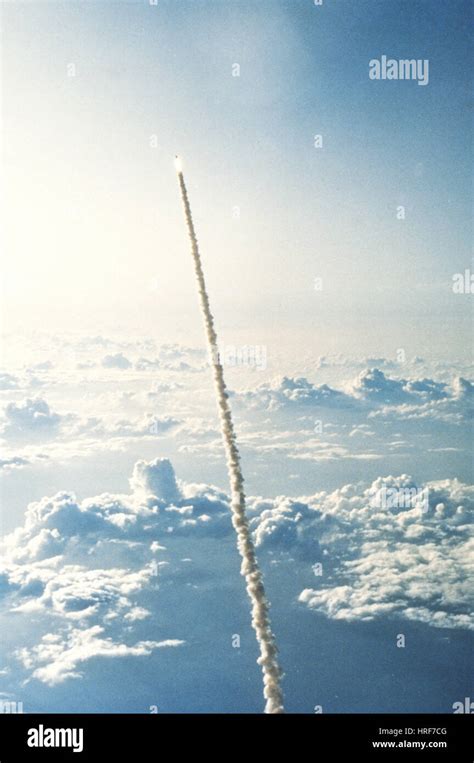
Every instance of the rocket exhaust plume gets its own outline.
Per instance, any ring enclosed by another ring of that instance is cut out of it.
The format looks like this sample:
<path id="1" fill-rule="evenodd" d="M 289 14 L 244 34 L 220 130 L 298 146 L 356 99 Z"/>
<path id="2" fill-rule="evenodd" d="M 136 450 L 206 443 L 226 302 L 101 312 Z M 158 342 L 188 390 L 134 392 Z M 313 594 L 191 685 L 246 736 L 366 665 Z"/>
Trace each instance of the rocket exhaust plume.
<path id="1" fill-rule="evenodd" d="M 280 682 L 282 675 L 278 662 L 276 645 L 269 618 L 269 606 L 265 593 L 262 576 L 257 560 L 245 507 L 244 481 L 241 469 L 240 460 L 222 367 L 219 357 L 217 339 L 203 272 L 202 265 L 180 158 L 176 157 L 175 162 L 188 231 L 208 345 L 210 352 L 223 440 L 225 449 L 231 492 L 232 522 L 237 535 L 237 546 L 242 559 L 241 572 L 245 579 L 252 610 L 252 623 L 260 650 L 258 664 L 262 667 L 266 713 L 284 713 L 283 698 Z"/>

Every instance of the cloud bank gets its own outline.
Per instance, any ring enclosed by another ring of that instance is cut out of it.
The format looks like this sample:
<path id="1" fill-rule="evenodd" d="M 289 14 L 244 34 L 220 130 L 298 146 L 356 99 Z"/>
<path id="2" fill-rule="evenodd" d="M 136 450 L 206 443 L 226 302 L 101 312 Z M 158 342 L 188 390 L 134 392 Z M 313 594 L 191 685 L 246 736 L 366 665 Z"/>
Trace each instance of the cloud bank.
<path id="1" fill-rule="evenodd" d="M 86 662 L 92 657 L 142 656 L 163 647 L 184 645 L 183 634 L 133 640 L 133 629 L 152 615 L 142 598 L 156 583 L 157 555 L 174 537 L 186 538 L 192 553 L 194 539 L 207 538 L 215 542 L 232 534 L 228 496 L 215 486 L 179 482 L 168 459 L 136 462 L 130 481 L 131 494 L 104 494 L 78 501 L 72 493 L 61 492 L 28 505 L 23 526 L 1 539 L 0 598 L 3 610 L 37 621 L 37 643 L 18 646 L 15 655 L 29 676 L 50 685 L 81 676 Z M 331 619 L 353 621 L 392 617 L 423 622 L 438 628 L 473 629 L 472 585 L 474 488 L 451 479 L 418 485 L 408 476 L 378 478 L 370 483 L 347 484 L 333 491 L 305 497 L 249 498 L 251 529 L 263 563 L 271 577 L 271 562 L 279 561 L 291 579 L 315 570 L 312 585 L 299 591 L 298 603 Z"/>

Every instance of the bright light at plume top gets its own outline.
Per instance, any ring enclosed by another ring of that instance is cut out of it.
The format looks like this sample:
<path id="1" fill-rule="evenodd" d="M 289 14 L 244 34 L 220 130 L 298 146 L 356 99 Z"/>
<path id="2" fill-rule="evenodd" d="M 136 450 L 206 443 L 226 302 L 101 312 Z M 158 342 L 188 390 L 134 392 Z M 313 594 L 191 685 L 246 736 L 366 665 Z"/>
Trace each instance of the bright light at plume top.
<path id="1" fill-rule="evenodd" d="M 183 165 L 182 162 L 181 157 L 177 155 L 174 160 L 175 168 L 178 173 L 182 173 L 183 169 Z"/>

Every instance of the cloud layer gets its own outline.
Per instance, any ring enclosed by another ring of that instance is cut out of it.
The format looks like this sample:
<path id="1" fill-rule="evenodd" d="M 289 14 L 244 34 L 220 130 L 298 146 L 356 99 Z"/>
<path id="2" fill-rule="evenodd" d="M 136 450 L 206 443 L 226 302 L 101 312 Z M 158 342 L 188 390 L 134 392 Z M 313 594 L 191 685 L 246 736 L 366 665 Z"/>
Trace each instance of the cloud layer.
<path id="1" fill-rule="evenodd" d="M 150 617 L 150 609 L 143 605 L 142 597 L 154 584 L 158 564 L 156 555 L 172 537 L 201 538 L 218 539 L 231 534 L 228 498 L 216 487 L 178 482 L 168 459 L 136 462 L 130 482 L 133 491 L 127 495 L 106 494 L 78 501 L 73 494 L 63 492 L 28 505 L 24 525 L 3 538 L 0 588 L 4 608 L 19 616 L 40 618 L 44 628 L 36 644 L 17 647 L 16 657 L 32 677 L 51 685 L 79 676 L 89 657 L 140 656 L 162 647 L 183 645 L 183 638 L 143 639 L 129 643 L 123 628 L 130 629 Z M 421 621 L 435 627 L 474 629 L 472 614 L 472 578 L 474 489 L 451 479 L 418 486 L 409 476 L 379 478 L 369 484 L 348 484 L 336 490 L 294 499 L 284 496 L 274 499 L 250 498 L 251 528 L 265 567 L 272 558 L 287 566 L 289 576 L 314 568 L 313 585 L 299 592 L 300 604 L 335 619 L 352 621 L 391 617 Z"/>

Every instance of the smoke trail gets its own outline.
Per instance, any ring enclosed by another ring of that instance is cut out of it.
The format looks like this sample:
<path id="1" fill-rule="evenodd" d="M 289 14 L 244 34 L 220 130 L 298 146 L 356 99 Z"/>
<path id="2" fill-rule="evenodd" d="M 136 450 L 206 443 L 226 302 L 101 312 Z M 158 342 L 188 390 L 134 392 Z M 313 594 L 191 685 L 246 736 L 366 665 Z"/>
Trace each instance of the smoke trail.
<path id="1" fill-rule="evenodd" d="M 219 357 L 216 333 L 208 296 L 186 187 L 180 162 L 177 158 L 176 166 L 191 246 L 201 305 L 212 362 L 213 372 L 231 490 L 232 523 L 237 534 L 237 547 L 242 558 L 241 573 L 245 578 L 247 591 L 251 602 L 252 614 L 252 623 L 260 649 L 260 656 L 257 663 L 262 667 L 266 713 L 283 713 L 283 698 L 280 681 L 282 675 L 277 658 L 277 649 L 269 618 L 269 606 L 265 593 L 262 576 L 257 561 L 245 508 L 244 482 L 240 464 L 240 460 L 222 367 Z"/>

